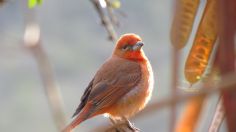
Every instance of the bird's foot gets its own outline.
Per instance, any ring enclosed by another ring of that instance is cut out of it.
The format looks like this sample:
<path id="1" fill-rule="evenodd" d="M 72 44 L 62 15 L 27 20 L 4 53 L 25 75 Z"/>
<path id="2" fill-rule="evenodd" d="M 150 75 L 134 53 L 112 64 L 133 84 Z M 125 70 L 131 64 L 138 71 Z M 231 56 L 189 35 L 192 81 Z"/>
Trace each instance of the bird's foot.
<path id="1" fill-rule="evenodd" d="M 132 123 L 125 117 L 121 118 L 123 119 L 119 121 L 114 119 L 111 117 L 109 117 L 110 120 L 113 126 L 113 129 L 107 129 L 109 130 L 105 132 L 140 132 L 140 129 L 135 127 L 133 123 Z"/>
<path id="2" fill-rule="evenodd" d="M 117 125 L 117 121 L 111 117 L 109 117 L 109 118 L 111 122 L 114 127 L 115 130 L 113 131 L 118 132 L 125 132 L 125 130 L 124 130 L 119 126 Z"/>
<path id="3" fill-rule="evenodd" d="M 134 126 L 135 125 L 128 120 L 126 120 L 127 126 L 132 132 L 140 132 L 140 129 Z"/>

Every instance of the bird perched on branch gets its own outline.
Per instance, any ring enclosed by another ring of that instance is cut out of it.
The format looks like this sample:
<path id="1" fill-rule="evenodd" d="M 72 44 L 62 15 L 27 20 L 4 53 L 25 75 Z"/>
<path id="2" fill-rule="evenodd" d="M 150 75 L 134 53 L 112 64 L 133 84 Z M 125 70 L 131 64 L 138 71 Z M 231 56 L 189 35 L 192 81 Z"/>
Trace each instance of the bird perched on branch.
<path id="1" fill-rule="evenodd" d="M 81 99 L 81 102 L 73 115 L 74 119 L 62 132 L 69 132 L 78 125 L 82 122 L 88 119 L 97 115 L 103 114 L 107 114 L 111 120 L 114 125 L 118 120 L 127 121 L 128 127 L 132 130 L 137 130 L 127 119 L 132 116 L 144 108 L 147 103 L 150 99 L 152 92 L 154 82 L 152 68 L 147 57 L 146 57 L 142 48 L 144 44 L 139 36 L 135 34 L 125 34 L 120 37 L 117 43 L 111 57 L 103 64 L 97 72 L 92 80 L 89 84 L 84 93 Z"/>

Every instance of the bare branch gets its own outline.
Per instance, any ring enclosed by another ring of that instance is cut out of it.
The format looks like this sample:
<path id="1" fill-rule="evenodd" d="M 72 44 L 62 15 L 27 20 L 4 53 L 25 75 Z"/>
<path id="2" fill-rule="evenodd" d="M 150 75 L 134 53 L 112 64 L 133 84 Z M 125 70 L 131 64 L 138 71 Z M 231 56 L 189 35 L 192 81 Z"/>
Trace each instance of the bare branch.
<path id="1" fill-rule="evenodd" d="M 102 25 L 105 27 L 109 36 L 109 39 L 113 41 L 116 41 L 117 39 L 117 35 L 112 24 L 109 19 L 105 14 L 103 10 L 102 9 L 101 4 L 100 6 L 99 0 L 91 0 L 91 1 L 93 4 L 95 8 L 98 13 L 101 20 Z"/>
<path id="2" fill-rule="evenodd" d="M 116 16 L 115 16 L 113 8 L 111 2 L 109 0 L 105 0 L 107 4 L 107 11 L 112 24 L 116 26 L 119 26 L 119 22 Z"/>
<path id="3" fill-rule="evenodd" d="M 216 109 L 214 115 L 213 119 L 209 128 L 208 132 L 218 132 L 221 125 L 225 117 L 224 107 L 223 104 L 222 99 L 221 97 L 219 101 L 218 101 Z"/>
<path id="4" fill-rule="evenodd" d="M 50 109 L 51 107 L 51 112 L 56 125 L 59 131 L 64 127 L 66 122 L 64 113 L 62 105 L 62 101 L 61 99 L 60 92 L 55 79 L 53 75 L 52 68 L 46 53 L 43 48 L 41 44 L 40 35 L 40 30 L 39 25 L 34 21 L 35 17 L 34 10 L 29 10 L 25 5 L 27 4 L 24 4 L 24 6 L 26 26 L 24 38 L 24 42 L 25 46 L 26 47 L 30 50 L 35 59 L 37 63 L 39 72 L 43 83 L 44 84 L 44 88 L 49 105 Z"/>
<path id="5" fill-rule="evenodd" d="M 177 49 L 178 48 L 173 48 L 172 53 L 172 61 L 173 59 L 172 63 L 173 62 L 172 66 L 172 70 L 173 76 L 172 74 L 171 90 L 171 95 L 172 97 L 176 97 L 177 96 L 177 92 L 178 78 L 179 62 L 179 53 Z M 170 121 L 170 130 L 168 131 L 172 132 L 174 131 L 176 120 L 176 104 L 172 104 L 171 106 Z"/>

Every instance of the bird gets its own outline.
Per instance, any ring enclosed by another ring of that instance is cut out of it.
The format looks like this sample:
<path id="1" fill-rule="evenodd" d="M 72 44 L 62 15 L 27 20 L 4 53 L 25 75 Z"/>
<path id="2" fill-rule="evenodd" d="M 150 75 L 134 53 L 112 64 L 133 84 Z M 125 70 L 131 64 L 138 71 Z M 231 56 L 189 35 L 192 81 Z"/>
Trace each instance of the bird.
<path id="1" fill-rule="evenodd" d="M 154 82 L 153 71 L 151 65 L 142 48 L 144 44 L 140 36 L 133 33 L 126 33 L 119 38 L 112 53 L 111 57 L 106 60 L 104 64 L 100 67 L 91 81 L 88 85 L 83 94 L 81 98 L 80 103 L 72 117 L 74 118 L 71 123 L 66 126 L 63 130 L 63 132 L 70 132 L 77 126 L 84 121 L 98 115 L 105 114 L 109 117 L 112 123 L 115 124 L 119 120 L 128 122 L 128 127 L 132 130 L 137 130 L 129 120 L 129 118 L 133 116 L 144 108 L 150 99 L 152 94 Z"/>

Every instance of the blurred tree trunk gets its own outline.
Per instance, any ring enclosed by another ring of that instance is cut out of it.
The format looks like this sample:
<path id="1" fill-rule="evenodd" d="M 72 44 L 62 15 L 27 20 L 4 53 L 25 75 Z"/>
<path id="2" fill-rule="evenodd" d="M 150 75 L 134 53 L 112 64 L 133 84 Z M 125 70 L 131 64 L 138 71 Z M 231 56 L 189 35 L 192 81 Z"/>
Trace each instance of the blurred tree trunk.
<path id="1" fill-rule="evenodd" d="M 220 22 L 220 38 L 219 51 L 217 56 L 218 58 L 220 71 L 222 76 L 229 74 L 235 73 L 235 46 L 236 16 L 236 1 L 234 0 L 219 0 L 219 4 Z M 229 132 L 236 132 L 236 85 L 232 85 L 232 90 L 222 90 L 223 100 L 224 105 L 225 109 L 226 118 L 228 129 Z"/>

